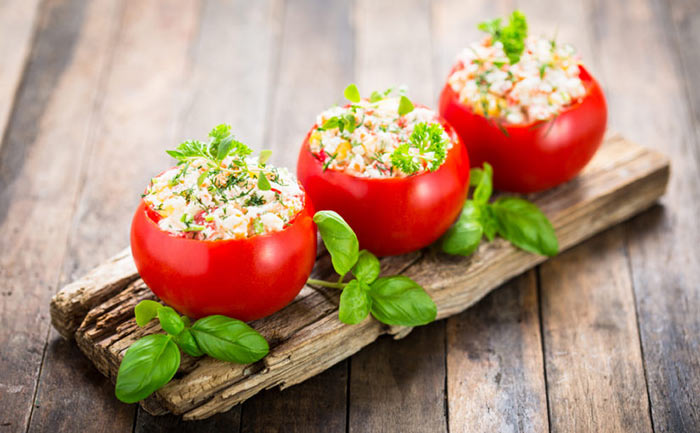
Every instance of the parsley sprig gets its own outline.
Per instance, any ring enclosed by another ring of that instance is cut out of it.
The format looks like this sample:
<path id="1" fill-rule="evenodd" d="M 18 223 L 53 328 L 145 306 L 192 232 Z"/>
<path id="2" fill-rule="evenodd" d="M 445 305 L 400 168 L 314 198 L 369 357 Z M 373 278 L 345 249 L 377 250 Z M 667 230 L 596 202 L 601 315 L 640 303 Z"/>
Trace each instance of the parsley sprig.
<path id="1" fill-rule="evenodd" d="M 244 158 L 252 153 L 252 149 L 243 143 L 235 139 L 231 132 L 231 125 L 222 124 L 213 128 L 209 134 L 210 142 L 206 143 L 196 140 L 189 140 L 182 143 L 174 150 L 170 150 L 166 151 L 169 155 L 178 160 L 180 164 L 186 163 L 197 158 L 203 158 L 212 166 L 219 166 L 227 156 L 232 155 L 236 157 L 236 160 L 244 162 Z"/>
<path id="2" fill-rule="evenodd" d="M 422 162 L 425 162 L 430 171 L 435 171 L 441 166 L 446 157 L 448 141 L 444 134 L 444 129 L 439 123 L 432 123 L 422 122 L 415 125 L 414 129 L 410 137 L 410 143 L 405 143 L 396 148 L 391 155 L 391 159 L 392 165 L 407 174 L 412 174 L 420 171 L 423 167 Z M 411 146 L 419 150 L 417 155 L 410 152 Z"/>
<path id="3" fill-rule="evenodd" d="M 347 324 L 358 324 L 370 314 L 380 322 L 391 325 L 412 326 L 426 325 L 436 319 L 437 307 L 425 290 L 413 280 L 402 275 L 380 277 L 380 263 L 376 256 L 366 250 L 359 250 L 357 237 L 348 224 L 334 211 L 320 211 L 315 214 L 314 219 L 319 229 L 323 241 L 330 254 L 333 267 L 340 276 L 339 282 L 309 279 L 307 284 L 342 289 L 339 308 L 339 320 Z M 355 277 L 348 282 L 344 282 L 344 278 L 349 272 Z"/>
<path id="4" fill-rule="evenodd" d="M 526 18 L 524 14 L 516 9 L 509 18 L 508 25 L 503 26 L 501 18 L 497 18 L 483 22 L 478 25 L 478 29 L 490 34 L 494 42 L 499 41 L 502 43 L 504 51 L 511 64 L 516 64 L 520 59 L 520 57 L 525 47 L 525 42 L 528 32 L 528 28 Z"/>
<path id="5" fill-rule="evenodd" d="M 513 197 L 500 197 L 493 202 L 489 203 L 492 192 L 492 181 L 493 171 L 490 164 L 484 163 L 483 169 L 475 168 L 470 171 L 470 185 L 475 187 L 472 199 L 466 201 L 462 213 L 457 221 L 440 240 L 442 250 L 449 254 L 467 256 L 475 252 L 484 236 L 491 241 L 498 235 L 508 240 L 514 245 L 526 251 L 547 256 L 555 256 L 559 250 L 557 237 L 550 221 L 535 204 L 524 199 Z"/>

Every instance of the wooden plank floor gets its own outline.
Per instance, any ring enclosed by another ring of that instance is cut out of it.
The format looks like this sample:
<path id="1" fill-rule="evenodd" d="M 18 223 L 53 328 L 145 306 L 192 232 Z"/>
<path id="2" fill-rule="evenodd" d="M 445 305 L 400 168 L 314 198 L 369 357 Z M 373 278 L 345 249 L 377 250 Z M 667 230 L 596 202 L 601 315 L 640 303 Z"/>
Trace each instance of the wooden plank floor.
<path id="1" fill-rule="evenodd" d="M 0 7 L 0 227 L 0 432 L 71 431 L 139 432 L 176 431 L 320 431 L 478 432 L 483 431 L 700 432 L 700 152 L 700 87 L 691 82 L 700 67 L 700 2 L 694 0 L 571 0 L 412 0 L 403 2 L 371 0 L 169 0 L 57 0 L 27 1 L 7 0 Z M 415 331 L 402 341 L 383 339 L 322 374 L 285 391 L 268 390 L 228 412 L 200 422 L 184 423 L 176 417 L 155 417 L 113 398 L 113 388 L 70 343 L 61 340 L 49 326 L 48 301 L 58 288 L 121 249 L 128 241 L 129 221 L 143 185 L 169 161 L 163 151 L 184 138 L 200 137 L 215 123 L 228 122 L 254 149 L 274 148 L 273 163 L 293 166 L 301 139 L 319 111 L 341 99 L 343 87 L 353 80 L 366 90 L 406 83 L 417 101 L 434 105 L 452 60 L 461 47 L 478 37 L 476 22 L 504 14 L 517 7 L 525 10 L 533 29 L 575 44 L 609 97 L 610 127 L 636 142 L 665 152 L 672 158 L 672 179 L 662 204 L 515 279 L 466 312 Z"/>

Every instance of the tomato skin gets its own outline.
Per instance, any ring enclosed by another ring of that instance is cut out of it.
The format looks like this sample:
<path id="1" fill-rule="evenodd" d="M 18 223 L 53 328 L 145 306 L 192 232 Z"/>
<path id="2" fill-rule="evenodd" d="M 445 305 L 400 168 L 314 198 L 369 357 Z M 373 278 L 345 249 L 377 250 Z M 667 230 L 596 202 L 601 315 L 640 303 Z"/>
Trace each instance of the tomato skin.
<path id="1" fill-rule="evenodd" d="M 148 287 L 163 301 L 188 317 L 197 318 L 214 314 L 220 314 L 246 321 L 254 320 L 272 314 L 287 305 L 299 292 L 308 278 L 316 258 L 316 227 L 313 221 L 313 209 L 307 196 L 304 209 L 299 213 L 289 226 L 280 231 L 244 239 L 205 241 L 175 236 L 160 229 L 154 219 L 154 213 L 142 200 L 134 215 L 131 228 L 131 250 L 139 273 Z"/>
<path id="2" fill-rule="evenodd" d="M 574 178 L 591 159 L 601 144 L 607 121 L 607 105 L 601 87 L 583 66 L 579 66 L 581 72 L 580 76 L 587 90 L 586 95 L 579 101 L 566 108 L 553 120 L 521 125 L 502 125 L 501 129 L 492 121 L 487 120 L 484 116 L 476 114 L 459 100 L 458 96 L 447 82 L 440 96 L 439 107 L 440 114 L 450 123 L 467 146 L 473 167 L 481 167 L 485 161 L 494 167 L 494 187 L 500 190 L 522 193 L 529 193 L 550 188 Z"/>
<path id="3" fill-rule="evenodd" d="M 434 242 L 445 232 L 458 216 L 466 199 L 469 177 L 469 160 L 466 149 L 450 126 L 440 119 L 453 143 L 442 166 L 438 170 L 401 178 L 361 178 L 330 169 L 324 171 L 322 162 L 311 153 L 308 140 L 310 135 L 318 126 L 313 126 L 307 135 L 299 154 L 297 168 L 297 176 L 304 187 L 317 210 L 333 210 L 339 213 L 355 231 L 361 247 L 367 249 L 378 256 L 387 256 L 407 253 L 424 247 Z"/>

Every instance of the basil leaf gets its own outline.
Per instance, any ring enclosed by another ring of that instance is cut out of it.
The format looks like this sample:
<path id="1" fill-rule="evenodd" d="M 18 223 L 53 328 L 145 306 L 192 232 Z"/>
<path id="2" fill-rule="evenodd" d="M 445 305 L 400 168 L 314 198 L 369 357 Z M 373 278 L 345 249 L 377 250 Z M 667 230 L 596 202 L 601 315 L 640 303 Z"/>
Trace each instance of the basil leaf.
<path id="1" fill-rule="evenodd" d="M 402 276 L 378 278 L 370 287 L 369 295 L 372 299 L 371 312 L 376 319 L 383 323 L 391 325 L 413 326 L 424 325 L 435 320 L 437 313 L 436 305 L 422 287 L 408 277 Z"/>
<path id="2" fill-rule="evenodd" d="M 369 101 L 371 103 L 377 102 L 383 99 L 384 97 L 381 93 L 375 90 L 371 94 Z"/>
<path id="3" fill-rule="evenodd" d="M 166 331 L 169 334 L 173 335 L 178 335 L 185 328 L 185 324 L 179 315 L 175 310 L 170 307 L 162 306 L 158 309 L 157 313 L 162 329 Z"/>
<path id="4" fill-rule="evenodd" d="M 267 163 L 272 154 L 272 150 L 271 150 L 265 149 L 267 150 L 262 150 L 259 155 L 258 162 L 261 166 Z"/>
<path id="5" fill-rule="evenodd" d="M 484 230 L 484 234 L 489 241 L 493 241 L 498 230 L 498 222 L 494 214 L 492 205 L 487 204 L 483 204 L 479 206 L 480 210 L 480 222 Z"/>
<path id="6" fill-rule="evenodd" d="M 521 249 L 546 256 L 552 256 L 558 253 L 558 241 L 551 223 L 536 205 L 526 200 L 513 197 L 502 197 L 495 201 L 491 206 L 493 212 L 498 224 L 498 233 L 503 237 Z"/>
<path id="7" fill-rule="evenodd" d="M 358 89 L 356 85 L 354 83 L 347 86 L 344 91 L 344 96 L 350 101 L 355 103 L 359 103 L 361 99 L 361 97 Z"/>
<path id="8" fill-rule="evenodd" d="M 367 284 L 370 284 L 376 280 L 380 272 L 380 263 L 376 256 L 367 250 L 363 250 L 359 252 L 358 260 L 352 270 L 353 275 L 359 280 Z"/>
<path id="9" fill-rule="evenodd" d="M 321 128 L 325 130 L 331 129 L 339 127 L 339 117 L 336 116 L 329 119 L 323 124 Z"/>
<path id="10" fill-rule="evenodd" d="M 116 381 L 115 394 L 120 401 L 127 403 L 135 403 L 145 398 L 170 381 L 177 371 L 180 364 L 180 351 L 170 336 L 161 334 L 153 334 L 142 338 L 135 342 L 126 352 L 119 368 Z"/>
<path id="11" fill-rule="evenodd" d="M 399 116 L 404 116 L 404 115 L 409 113 L 414 110 L 414 106 L 412 102 L 407 97 L 402 95 L 400 98 L 399 104 L 398 111 Z"/>
<path id="12" fill-rule="evenodd" d="M 262 191 L 267 191 L 271 189 L 271 185 L 270 185 L 269 181 L 263 172 L 262 171 L 258 173 L 258 180 L 257 184 L 258 188 Z"/>
<path id="13" fill-rule="evenodd" d="M 468 200 L 465 204 L 462 212 L 456 223 L 443 235 L 441 247 L 444 252 L 448 254 L 467 256 L 472 254 L 478 247 L 481 241 L 484 231 L 483 227 L 480 220 L 481 217 L 479 209 L 472 200 Z"/>
<path id="14" fill-rule="evenodd" d="M 191 356 L 196 357 L 202 356 L 204 354 L 201 349 L 200 349 L 191 332 L 190 329 L 184 328 L 179 334 L 174 337 L 174 340 L 177 344 L 183 351 Z"/>
<path id="15" fill-rule="evenodd" d="M 164 307 L 159 303 L 152 300 L 141 300 L 136 306 L 134 311 L 135 313 L 135 319 L 138 326 L 143 327 L 154 318 L 156 317 L 159 308 Z"/>
<path id="16" fill-rule="evenodd" d="M 473 194 L 473 200 L 477 203 L 482 204 L 487 203 L 492 194 L 492 183 L 493 171 L 492 167 L 489 163 L 485 162 L 483 166 L 483 170 L 473 168 L 469 175 L 474 174 L 475 179 L 473 184 L 471 180 L 469 185 L 473 185 L 476 187 Z"/>
<path id="17" fill-rule="evenodd" d="M 356 324 L 361 322 L 369 315 L 371 303 L 371 300 L 367 292 L 370 288 L 364 283 L 354 279 L 348 283 L 342 291 L 340 298 L 339 315 L 340 321 L 347 324 Z"/>
<path id="18" fill-rule="evenodd" d="M 208 355 L 214 358 L 230 362 L 245 364 L 257 361 L 264 357 L 269 351 L 269 346 L 266 340 L 260 334 L 245 323 L 239 320 L 220 315 L 213 315 L 197 320 L 190 329 L 200 349 Z"/>
<path id="19" fill-rule="evenodd" d="M 216 161 L 223 161 L 229 153 L 233 147 L 235 143 L 233 136 L 229 136 L 220 141 L 218 145 L 216 157 Z"/>
<path id="20" fill-rule="evenodd" d="M 359 248 L 357 237 L 353 231 L 340 215 L 333 211 L 319 211 L 314 216 L 314 221 L 317 225 L 324 243 L 331 256 L 332 263 L 335 270 L 339 275 L 345 275 L 355 264 L 358 260 Z"/>

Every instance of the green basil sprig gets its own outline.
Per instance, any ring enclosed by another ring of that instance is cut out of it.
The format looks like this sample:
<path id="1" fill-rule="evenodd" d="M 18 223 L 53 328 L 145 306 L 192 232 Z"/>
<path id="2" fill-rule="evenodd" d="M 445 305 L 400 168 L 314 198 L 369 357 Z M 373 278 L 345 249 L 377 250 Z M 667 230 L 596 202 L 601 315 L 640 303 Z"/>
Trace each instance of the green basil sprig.
<path id="1" fill-rule="evenodd" d="M 162 328 L 167 334 L 154 334 L 143 337 L 130 346 L 123 358 L 118 371 L 115 392 L 118 399 L 126 403 L 135 403 L 147 397 L 170 381 L 179 368 L 181 356 L 180 349 L 191 356 L 198 357 L 206 354 L 214 358 L 235 363 L 251 363 L 262 359 L 269 351 L 269 345 L 261 335 L 242 321 L 219 315 L 213 315 L 197 320 L 192 326 L 187 316 L 181 316 L 172 308 L 151 300 L 143 300 L 135 308 L 135 318 L 138 325 L 142 327 L 157 317 Z"/>
<path id="2" fill-rule="evenodd" d="M 370 313 L 380 322 L 391 325 L 414 326 L 424 325 L 436 319 L 437 308 L 434 302 L 421 286 L 406 276 L 394 276 L 379 278 L 380 264 L 376 256 L 366 250 L 360 251 L 356 236 L 348 224 L 334 211 L 320 211 L 315 214 L 314 219 L 318 227 L 325 245 L 330 254 L 333 267 L 341 277 L 337 283 L 311 279 L 307 280 L 309 284 L 341 289 L 339 312 L 339 318 L 343 323 L 356 324 L 364 320 Z M 349 270 L 355 278 L 347 283 L 343 282 L 344 277 Z"/>
<path id="3" fill-rule="evenodd" d="M 470 185 L 475 187 L 472 198 L 466 201 L 462 213 L 457 221 L 441 239 L 441 249 L 448 254 L 468 256 L 476 250 L 484 235 L 490 242 L 497 235 L 509 240 L 513 245 L 530 252 L 547 256 L 555 256 L 559 249 L 557 237 L 551 223 L 538 207 L 525 199 L 513 197 L 501 197 L 489 204 L 493 188 L 492 183 L 493 169 L 488 163 L 484 163 L 484 169 L 473 168 L 470 173 Z"/>

